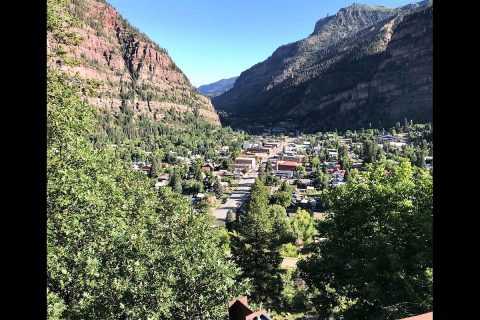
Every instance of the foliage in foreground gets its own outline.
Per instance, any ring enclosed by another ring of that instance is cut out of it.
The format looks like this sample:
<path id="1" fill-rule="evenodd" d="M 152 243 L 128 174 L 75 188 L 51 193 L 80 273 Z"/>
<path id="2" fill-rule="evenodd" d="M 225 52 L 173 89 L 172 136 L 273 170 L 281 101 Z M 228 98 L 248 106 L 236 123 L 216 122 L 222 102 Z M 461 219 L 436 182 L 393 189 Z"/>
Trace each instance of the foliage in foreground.
<path id="1" fill-rule="evenodd" d="M 108 149 L 95 149 L 89 138 L 93 131 L 93 111 L 81 102 L 78 93 L 86 84 L 79 78 L 74 78 L 50 69 L 47 76 L 47 104 L 48 110 L 47 145 L 47 290 L 49 319 L 171 319 L 218 319 L 224 317 L 226 301 L 241 293 L 241 284 L 235 284 L 234 278 L 239 274 L 233 263 L 227 261 L 222 247 L 207 215 L 194 212 L 186 198 L 166 190 L 156 192 L 150 185 L 148 178 L 123 163 Z"/>
<path id="2" fill-rule="evenodd" d="M 333 192 L 331 212 L 318 230 L 328 241 L 321 243 L 317 252 L 307 260 L 299 263 L 300 270 L 312 292 L 317 292 L 313 304 L 321 316 L 328 317 L 333 313 L 342 318 L 349 319 L 396 319 L 427 312 L 432 310 L 432 177 L 427 171 L 411 166 L 410 162 L 404 160 L 396 167 L 385 169 L 384 165 L 368 166 L 365 175 L 352 175 L 352 182 Z"/>

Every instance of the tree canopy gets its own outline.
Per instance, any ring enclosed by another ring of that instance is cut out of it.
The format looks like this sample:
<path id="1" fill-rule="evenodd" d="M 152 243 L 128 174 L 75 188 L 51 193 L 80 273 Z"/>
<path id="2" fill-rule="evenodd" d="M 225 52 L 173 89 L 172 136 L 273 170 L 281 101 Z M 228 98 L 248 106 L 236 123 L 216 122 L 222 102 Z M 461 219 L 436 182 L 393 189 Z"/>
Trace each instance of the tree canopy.
<path id="1" fill-rule="evenodd" d="M 383 164 L 367 165 L 367 171 L 362 175 L 352 175 L 351 180 L 346 186 L 332 191 L 332 205 L 325 221 L 318 230 L 327 241 L 320 243 L 316 253 L 305 261 L 299 263 L 299 267 L 312 291 L 316 292 L 315 304 L 318 312 L 325 317 L 335 314 L 344 318 L 367 319 L 395 319 L 430 311 L 432 306 L 432 176 L 426 171 L 413 166 L 403 158 L 399 165 L 386 169 Z"/>

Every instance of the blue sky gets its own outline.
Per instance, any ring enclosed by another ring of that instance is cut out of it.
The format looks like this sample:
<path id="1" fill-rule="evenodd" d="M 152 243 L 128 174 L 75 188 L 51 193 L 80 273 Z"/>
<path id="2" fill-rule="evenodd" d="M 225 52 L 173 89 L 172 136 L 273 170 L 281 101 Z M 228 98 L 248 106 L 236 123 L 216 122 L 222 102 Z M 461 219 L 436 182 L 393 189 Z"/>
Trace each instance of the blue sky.
<path id="1" fill-rule="evenodd" d="M 234 76 L 269 57 L 278 46 L 305 38 L 313 31 L 316 21 L 328 14 L 333 15 L 341 8 L 351 5 L 354 2 L 395 7 L 418 1 L 389 0 L 225 0 L 108 0 L 131 24 L 138 28 L 167 51 L 175 62 L 187 76 L 195 87 Z"/>

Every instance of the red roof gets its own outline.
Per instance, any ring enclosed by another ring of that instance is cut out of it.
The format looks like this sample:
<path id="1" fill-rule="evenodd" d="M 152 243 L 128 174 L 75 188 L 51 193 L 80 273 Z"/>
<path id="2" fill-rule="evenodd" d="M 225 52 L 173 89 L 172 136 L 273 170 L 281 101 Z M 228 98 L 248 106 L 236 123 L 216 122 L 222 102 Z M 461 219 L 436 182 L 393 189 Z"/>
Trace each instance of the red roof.
<path id="1" fill-rule="evenodd" d="M 277 161 L 278 166 L 279 165 L 288 166 L 295 166 L 295 167 L 299 166 L 299 163 L 291 161 L 282 161 L 281 160 Z"/>
<path id="2" fill-rule="evenodd" d="M 399 319 L 400 320 L 433 320 L 433 312 L 428 312 L 430 313 L 427 313 L 411 317 Z"/>

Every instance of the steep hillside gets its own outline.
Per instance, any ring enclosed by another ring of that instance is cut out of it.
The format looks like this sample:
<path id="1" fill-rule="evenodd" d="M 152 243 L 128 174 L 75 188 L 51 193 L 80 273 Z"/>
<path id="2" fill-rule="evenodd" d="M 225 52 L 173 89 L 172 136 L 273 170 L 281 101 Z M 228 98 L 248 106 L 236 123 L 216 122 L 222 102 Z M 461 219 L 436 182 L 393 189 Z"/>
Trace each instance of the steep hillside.
<path id="1" fill-rule="evenodd" d="M 198 87 L 198 91 L 203 94 L 210 96 L 213 96 L 221 94 L 227 91 L 231 88 L 232 88 L 235 82 L 238 77 L 231 77 L 233 78 L 224 79 L 208 84 Z"/>
<path id="2" fill-rule="evenodd" d="M 49 66 L 54 66 L 74 74 L 78 72 L 82 76 L 88 79 L 100 81 L 99 96 L 88 96 L 88 102 L 97 107 L 115 114 L 122 107 L 128 107 L 137 115 L 141 115 L 158 120 L 162 118 L 166 110 L 175 109 L 199 114 L 213 123 L 219 124 L 218 116 L 208 98 L 202 95 L 192 86 L 187 78 L 171 59 L 166 51 L 153 42 L 145 35 L 129 24 L 113 7 L 103 0 L 70 0 L 69 11 L 79 20 L 79 24 L 72 30 L 82 38 L 78 46 L 69 46 L 67 51 L 66 58 L 75 60 L 74 65 L 68 65 L 53 54 L 58 51 L 60 44 L 53 38 L 51 34 L 47 34 L 47 50 L 51 55 L 48 61 Z"/>
<path id="3" fill-rule="evenodd" d="M 356 4 L 340 10 L 337 14 L 318 21 L 313 32 L 308 38 L 280 47 L 267 59 L 242 73 L 231 90 L 213 99 L 214 105 L 227 114 L 225 123 L 261 124 L 291 119 L 306 131 L 341 129 L 372 125 L 377 126 L 387 126 L 406 117 L 415 121 L 429 121 L 432 115 L 432 1 L 425 1 L 419 4 L 396 8 L 375 7 Z"/>

